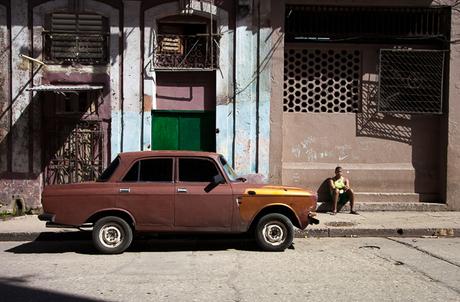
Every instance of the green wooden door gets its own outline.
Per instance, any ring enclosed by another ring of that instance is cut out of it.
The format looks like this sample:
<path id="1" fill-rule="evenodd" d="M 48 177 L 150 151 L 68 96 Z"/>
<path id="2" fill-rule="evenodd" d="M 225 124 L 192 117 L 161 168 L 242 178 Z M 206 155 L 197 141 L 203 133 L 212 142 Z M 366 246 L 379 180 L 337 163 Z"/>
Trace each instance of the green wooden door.
<path id="1" fill-rule="evenodd" d="M 215 112 L 208 111 L 204 112 L 184 111 L 152 111 L 152 150 L 181 150 L 204 151 L 215 151 Z"/>

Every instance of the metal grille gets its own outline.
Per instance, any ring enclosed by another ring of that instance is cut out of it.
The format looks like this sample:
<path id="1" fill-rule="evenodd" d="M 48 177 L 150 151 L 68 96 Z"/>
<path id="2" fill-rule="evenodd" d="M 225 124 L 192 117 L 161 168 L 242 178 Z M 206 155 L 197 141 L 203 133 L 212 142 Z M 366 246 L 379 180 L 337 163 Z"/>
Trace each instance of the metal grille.
<path id="1" fill-rule="evenodd" d="M 442 113 L 444 69 L 445 51 L 429 50 L 406 50 L 382 49 L 380 52 L 379 87 L 378 111 L 390 113 Z"/>
<path id="2" fill-rule="evenodd" d="M 53 13 L 50 19 L 49 31 L 44 31 L 45 59 L 49 62 L 54 62 L 58 63 L 67 62 L 92 63 L 106 63 L 108 60 L 108 26 L 106 18 L 99 15 L 91 14 L 75 14 Z"/>
<path id="3" fill-rule="evenodd" d="M 72 183 L 95 180 L 102 172 L 103 166 L 102 150 L 103 140 L 103 133 L 100 122 L 91 121 L 79 122 L 76 126 L 69 123 L 64 123 L 56 126 L 56 130 L 48 134 L 49 138 L 54 140 L 51 145 L 60 146 L 50 162 L 46 170 L 46 184 L 57 184 Z"/>
<path id="4" fill-rule="evenodd" d="M 284 87 L 283 112 L 357 112 L 359 105 L 360 82 L 361 72 L 361 52 L 358 50 L 342 49 L 286 49 L 285 53 L 284 68 Z"/>
<path id="5" fill-rule="evenodd" d="M 381 7 L 354 7 L 332 6 L 287 5 L 285 20 L 286 40 L 319 40 L 323 41 L 339 39 L 351 40 L 368 39 L 381 39 L 408 38 L 432 38 L 447 41 L 450 36 L 450 18 L 451 12 L 450 7 L 413 8 Z"/>
<path id="6" fill-rule="evenodd" d="M 213 35 L 211 39 L 210 34 L 200 34 L 196 35 L 158 35 L 156 48 L 152 66 L 156 69 L 215 69 L 219 67 L 219 45 L 220 35 Z M 211 48 L 211 43 L 213 44 Z"/>

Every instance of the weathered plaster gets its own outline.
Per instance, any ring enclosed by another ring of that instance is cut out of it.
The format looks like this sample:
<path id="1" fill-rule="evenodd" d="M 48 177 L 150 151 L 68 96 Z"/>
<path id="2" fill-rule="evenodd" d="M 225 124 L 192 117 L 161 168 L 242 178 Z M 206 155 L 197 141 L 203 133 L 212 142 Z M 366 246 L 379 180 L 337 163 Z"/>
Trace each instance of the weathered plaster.
<path id="1" fill-rule="evenodd" d="M 124 70 L 123 79 L 124 101 L 122 110 L 123 118 L 123 151 L 136 151 L 141 150 L 141 143 L 140 130 L 142 126 L 141 113 L 141 95 L 140 86 L 141 76 L 140 61 L 141 55 L 140 38 L 140 21 L 139 17 L 140 7 L 140 1 L 128 1 L 124 3 L 124 32 L 125 44 L 130 46 L 124 48 Z"/>
<path id="2" fill-rule="evenodd" d="M 271 0 L 271 21 L 272 33 L 271 37 L 272 41 L 271 68 L 272 68 L 271 79 L 270 112 L 270 137 L 272 138 L 269 144 L 269 163 L 270 167 L 269 178 L 270 182 L 277 183 L 282 183 L 282 159 L 283 131 L 283 101 L 284 59 L 284 15 L 285 5 L 283 1 Z"/>
<path id="3" fill-rule="evenodd" d="M 9 130 L 9 122 L 10 118 L 9 109 L 10 96 L 9 87 L 9 54 L 10 56 L 9 47 L 9 39 L 7 23 L 7 14 L 6 7 L 0 5 L 0 173 L 7 171 L 7 137 Z"/>
<path id="4" fill-rule="evenodd" d="M 13 109 L 12 116 L 13 128 L 11 133 L 13 146 L 12 147 L 12 166 L 13 172 L 22 173 L 27 173 L 29 170 L 29 156 L 28 152 L 29 146 L 30 125 L 28 124 L 30 112 L 26 109 L 29 105 L 29 92 L 25 91 L 29 84 L 31 63 L 17 55 L 22 54 L 29 55 L 30 43 L 30 34 L 27 26 L 28 22 L 27 17 L 27 0 L 20 0 L 11 2 L 12 36 L 12 60 L 13 64 L 12 95 L 13 100 L 12 109 Z"/>
<path id="5" fill-rule="evenodd" d="M 237 19 L 236 26 L 236 34 L 235 38 L 236 42 L 235 64 L 236 72 L 235 84 L 236 88 L 235 103 L 236 110 L 235 127 L 235 160 L 234 165 L 237 172 L 241 174 L 255 173 L 256 167 L 256 86 L 257 74 L 256 69 L 256 47 L 257 43 L 256 28 L 252 23 L 252 16 L 248 15 L 243 18 Z"/>

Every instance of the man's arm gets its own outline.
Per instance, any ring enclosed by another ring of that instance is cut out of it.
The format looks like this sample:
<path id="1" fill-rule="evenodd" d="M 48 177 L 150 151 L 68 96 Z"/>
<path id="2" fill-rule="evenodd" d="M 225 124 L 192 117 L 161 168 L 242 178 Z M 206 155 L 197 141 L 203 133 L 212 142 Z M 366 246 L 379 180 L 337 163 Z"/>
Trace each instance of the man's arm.
<path id="1" fill-rule="evenodd" d="M 344 180 L 345 188 L 346 190 L 350 189 L 350 182 L 348 178 L 345 178 Z"/>
<path id="2" fill-rule="evenodd" d="M 329 178 L 329 186 L 331 190 L 335 189 L 335 186 L 333 181 L 332 178 Z"/>

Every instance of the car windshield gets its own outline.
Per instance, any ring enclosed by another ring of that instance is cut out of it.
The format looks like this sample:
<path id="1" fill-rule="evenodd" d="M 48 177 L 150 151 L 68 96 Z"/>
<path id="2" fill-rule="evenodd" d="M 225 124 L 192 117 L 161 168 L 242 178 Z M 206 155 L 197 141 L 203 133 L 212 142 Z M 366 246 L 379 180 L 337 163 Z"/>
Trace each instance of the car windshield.
<path id="1" fill-rule="evenodd" d="M 243 179 L 241 178 L 240 178 L 228 163 L 224 157 L 222 156 L 219 157 L 220 161 L 228 177 L 232 182 L 236 181 L 240 181 Z"/>
<path id="2" fill-rule="evenodd" d="M 108 181 L 118 166 L 120 161 L 119 157 L 116 157 L 111 163 L 99 177 L 97 180 L 99 182 L 104 182 Z"/>

